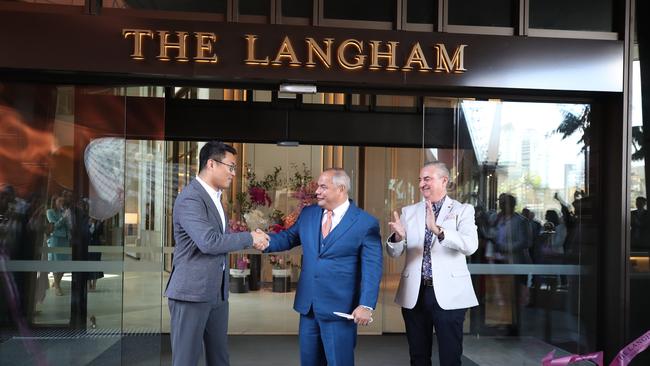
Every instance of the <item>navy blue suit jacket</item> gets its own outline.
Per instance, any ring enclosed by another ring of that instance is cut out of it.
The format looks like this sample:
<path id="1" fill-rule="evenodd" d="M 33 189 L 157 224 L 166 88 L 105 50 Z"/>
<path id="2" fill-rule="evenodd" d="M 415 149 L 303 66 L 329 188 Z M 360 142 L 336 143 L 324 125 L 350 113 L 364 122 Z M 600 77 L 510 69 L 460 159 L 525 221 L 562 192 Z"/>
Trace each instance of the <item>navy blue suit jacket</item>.
<path id="1" fill-rule="evenodd" d="M 382 249 L 379 226 L 377 219 L 357 207 L 350 201 L 350 206 L 339 224 L 323 240 L 321 232 L 323 209 L 316 205 L 304 207 L 296 223 L 286 231 L 271 235 L 271 240 L 266 252 L 278 252 L 287 250 L 302 244 L 303 256 L 301 273 L 294 304 L 294 309 L 305 316 L 313 307 L 314 315 L 320 319 L 345 320 L 334 315 L 333 311 L 351 313 L 359 304 L 375 308 L 377 301 L 382 272 Z"/>

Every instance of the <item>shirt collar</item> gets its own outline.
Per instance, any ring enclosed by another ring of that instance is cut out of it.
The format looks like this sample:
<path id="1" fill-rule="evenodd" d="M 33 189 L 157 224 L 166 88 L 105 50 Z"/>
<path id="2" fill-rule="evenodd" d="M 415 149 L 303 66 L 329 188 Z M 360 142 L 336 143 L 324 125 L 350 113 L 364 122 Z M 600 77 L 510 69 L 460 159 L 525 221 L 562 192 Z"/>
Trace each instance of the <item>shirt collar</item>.
<path id="1" fill-rule="evenodd" d="M 196 179 L 203 187 L 208 193 L 211 197 L 215 197 L 219 200 L 220 200 L 222 192 L 222 190 L 216 190 L 213 188 L 203 180 L 202 180 L 197 174 Z"/>
<path id="2" fill-rule="evenodd" d="M 346 199 L 342 204 L 332 210 L 333 212 L 333 217 L 342 217 L 348 209 L 350 205 L 350 204 L 349 200 Z M 324 212 L 326 211 L 328 210 L 324 210 Z"/>

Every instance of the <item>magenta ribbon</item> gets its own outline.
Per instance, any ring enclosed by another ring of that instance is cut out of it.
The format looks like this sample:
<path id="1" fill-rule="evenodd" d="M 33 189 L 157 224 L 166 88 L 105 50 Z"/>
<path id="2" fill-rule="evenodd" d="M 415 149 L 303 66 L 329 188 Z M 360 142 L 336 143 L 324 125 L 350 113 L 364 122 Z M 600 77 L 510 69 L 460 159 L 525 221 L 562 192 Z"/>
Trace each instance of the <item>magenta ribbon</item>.
<path id="1" fill-rule="evenodd" d="M 627 366 L 632 359 L 645 350 L 650 346 L 650 331 L 647 332 L 629 344 L 618 353 L 612 361 L 609 366 Z"/>
<path id="2" fill-rule="evenodd" d="M 619 352 L 609 365 L 610 366 L 626 366 L 640 353 L 650 347 L 650 330 L 629 344 Z M 554 358 L 555 350 L 553 350 L 542 359 L 542 366 L 566 366 L 572 363 L 583 361 L 591 361 L 599 366 L 603 366 L 603 352 L 589 353 L 590 354 L 580 355 L 574 354 L 555 359 Z"/>
<path id="3" fill-rule="evenodd" d="M 594 362 L 597 366 L 603 366 L 603 351 L 599 352 L 582 355 L 575 354 L 554 359 L 555 350 L 553 350 L 542 359 L 542 366 L 566 366 L 572 363 L 583 361 L 590 361 Z"/>

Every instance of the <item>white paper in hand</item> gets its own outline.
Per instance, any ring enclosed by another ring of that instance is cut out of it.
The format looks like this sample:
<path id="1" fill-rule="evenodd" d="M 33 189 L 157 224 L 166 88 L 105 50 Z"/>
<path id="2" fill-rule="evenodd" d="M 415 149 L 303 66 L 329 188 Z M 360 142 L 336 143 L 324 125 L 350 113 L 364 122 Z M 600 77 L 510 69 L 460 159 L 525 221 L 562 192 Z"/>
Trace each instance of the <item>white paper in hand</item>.
<path id="1" fill-rule="evenodd" d="M 333 312 L 333 314 L 337 315 L 337 316 L 345 318 L 350 320 L 354 320 L 354 316 L 350 314 L 339 312 Z M 374 318 L 370 318 L 369 323 L 372 323 L 373 319 Z"/>

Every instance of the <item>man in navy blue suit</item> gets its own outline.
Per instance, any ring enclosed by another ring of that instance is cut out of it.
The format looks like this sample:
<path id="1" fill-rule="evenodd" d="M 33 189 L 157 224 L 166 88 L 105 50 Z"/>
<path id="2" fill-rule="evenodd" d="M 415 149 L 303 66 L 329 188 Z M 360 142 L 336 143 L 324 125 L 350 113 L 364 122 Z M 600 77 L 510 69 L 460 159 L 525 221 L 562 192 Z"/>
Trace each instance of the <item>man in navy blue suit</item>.
<path id="1" fill-rule="evenodd" d="M 293 307 L 300 314 L 299 336 L 302 366 L 343 366 L 354 365 L 354 350 L 356 343 L 357 325 L 367 325 L 371 320 L 372 313 L 377 301 L 382 272 L 382 248 L 378 220 L 358 207 L 348 198 L 350 179 L 343 169 L 327 169 L 319 176 L 317 192 L 318 205 L 304 207 L 296 223 L 286 231 L 272 235 L 267 252 L 276 252 L 288 250 L 302 244 L 303 254 L 302 270 Z M 353 321 L 337 316 L 333 312 L 347 313 L 353 315 Z"/>

